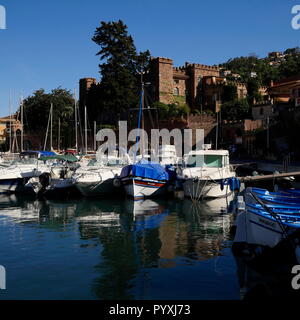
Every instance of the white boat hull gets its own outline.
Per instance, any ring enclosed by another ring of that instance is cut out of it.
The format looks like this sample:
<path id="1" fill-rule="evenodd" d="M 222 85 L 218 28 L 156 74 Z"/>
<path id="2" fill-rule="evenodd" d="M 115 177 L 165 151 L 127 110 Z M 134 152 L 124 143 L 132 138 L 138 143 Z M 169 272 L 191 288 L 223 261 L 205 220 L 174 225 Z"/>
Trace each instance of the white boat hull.
<path id="1" fill-rule="evenodd" d="M 80 191 L 81 194 L 87 197 L 92 196 L 99 196 L 111 194 L 111 195 L 118 191 L 118 188 L 115 187 L 113 182 L 116 177 L 121 173 L 121 168 L 113 168 L 105 167 L 107 168 L 102 167 L 97 170 L 89 169 L 78 171 L 78 174 L 73 177 L 76 188 Z"/>
<path id="2" fill-rule="evenodd" d="M 265 246 L 272 248 L 278 244 L 283 238 L 283 233 L 278 223 L 275 221 L 249 211 L 248 210 L 246 218 L 247 220 L 246 225 L 247 239 L 247 243 L 251 244 L 255 244 Z"/>
<path id="3" fill-rule="evenodd" d="M 165 193 L 166 189 L 165 190 L 166 182 L 162 181 L 137 177 L 127 177 L 129 178 L 124 178 L 123 177 L 122 182 L 125 186 L 126 194 L 136 200 L 141 199 L 148 197 L 153 197 L 158 196 L 164 193 Z"/>
<path id="4" fill-rule="evenodd" d="M 220 183 L 206 180 L 202 180 L 186 179 L 183 184 L 183 187 L 185 196 L 193 199 L 208 198 L 217 198 L 226 197 L 232 194 L 232 192 L 229 187 L 230 186 L 225 185 L 222 191 Z"/>

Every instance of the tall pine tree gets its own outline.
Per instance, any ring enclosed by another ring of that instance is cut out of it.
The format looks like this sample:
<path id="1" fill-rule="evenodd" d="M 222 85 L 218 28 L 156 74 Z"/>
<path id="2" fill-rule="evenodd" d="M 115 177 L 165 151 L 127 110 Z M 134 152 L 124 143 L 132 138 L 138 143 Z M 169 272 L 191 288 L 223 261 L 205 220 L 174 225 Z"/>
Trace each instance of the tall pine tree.
<path id="1" fill-rule="evenodd" d="M 101 63 L 99 65 L 101 76 L 102 76 L 100 85 L 98 87 L 100 100 L 99 103 L 94 103 L 94 106 L 101 106 L 101 112 L 109 114 L 111 119 L 117 121 L 123 116 L 127 114 L 129 109 L 137 105 L 140 85 L 140 73 L 146 71 L 149 64 L 150 54 L 148 50 L 138 54 L 132 37 L 128 34 L 127 27 L 121 20 L 114 22 L 101 22 L 99 27 L 96 30 L 92 40 L 101 47 L 100 51 L 96 54 L 100 56 Z"/>

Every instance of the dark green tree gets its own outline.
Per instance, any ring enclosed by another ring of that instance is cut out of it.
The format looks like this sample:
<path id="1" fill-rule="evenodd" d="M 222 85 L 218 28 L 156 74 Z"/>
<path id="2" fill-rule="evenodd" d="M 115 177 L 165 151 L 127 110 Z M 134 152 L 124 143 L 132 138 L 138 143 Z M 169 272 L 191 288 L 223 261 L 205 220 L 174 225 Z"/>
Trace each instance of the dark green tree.
<path id="1" fill-rule="evenodd" d="M 228 85 L 224 85 L 223 89 L 223 93 L 222 100 L 224 102 L 228 102 L 237 99 L 237 87 L 235 85 L 231 84 L 226 84 Z"/>
<path id="2" fill-rule="evenodd" d="M 141 81 L 141 74 L 146 72 L 149 65 L 150 57 L 149 51 L 137 53 L 133 38 L 128 34 L 127 27 L 121 20 L 114 22 L 106 22 L 102 21 L 96 30 L 92 40 L 101 47 L 100 51 L 96 54 L 100 56 L 101 63 L 99 65 L 101 76 L 101 82 L 99 87 L 100 97 L 101 112 L 111 113 L 116 121 L 123 115 L 128 113 L 129 108 L 137 105 Z M 99 112 L 99 105 L 95 104 L 96 112 Z"/>
<path id="3" fill-rule="evenodd" d="M 241 120 L 246 119 L 250 117 L 250 107 L 248 102 L 247 99 L 240 99 L 238 100 L 230 101 L 222 104 L 221 108 L 222 116 L 223 119 L 232 120 Z"/>
<path id="4" fill-rule="evenodd" d="M 280 78 L 282 79 L 300 74 L 300 53 L 297 51 L 295 51 L 295 52 L 287 56 L 286 56 L 284 61 L 279 67 Z"/>
<path id="5" fill-rule="evenodd" d="M 252 104 L 256 101 L 259 101 L 261 98 L 259 91 L 260 86 L 260 82 L 255 78 L 250 78 L 247 82 L 246 84 L 247 88 L 248 98 L 249 103 Z"/>
<path id="6" fill-rule="evenodd" d="M 65 89 L 60 87 L 53 89 L 50 93 L 46 93 L 44 89 L 40 89 L 34 92 L 32 96 L 27 97 L 24 101 L 24 119 L 25 131 L 28 132 L 41 135 L 42 139 L 44 139 L 46 132 L 50 110 L 51 102 L 53 105 L 53 137 L 54 141 L 57 141 L 58 135 L 58 124 L 60 118 L 60 126 L 62 142 L 62 147 L 67 147 L 70 142 L 72 132 L 74 124 L 73 120 L 74 110 L 74 100 L 71 92 Z"/>

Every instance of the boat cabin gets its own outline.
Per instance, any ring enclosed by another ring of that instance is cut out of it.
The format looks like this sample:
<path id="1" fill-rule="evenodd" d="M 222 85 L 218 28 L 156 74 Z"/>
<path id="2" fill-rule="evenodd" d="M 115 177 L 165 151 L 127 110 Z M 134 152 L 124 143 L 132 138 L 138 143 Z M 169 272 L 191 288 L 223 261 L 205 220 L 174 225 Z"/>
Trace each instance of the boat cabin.
<path id="1" fill-rule="evenodd" d="M 217 168 L 221 168 L 228 167 L 229 165 L 229 152 L 226 150 L 200 150 L 198 151 L 192 151 L 186 156 L 185 163 L 186 167 L 191 168 L 196 167 Z"/>

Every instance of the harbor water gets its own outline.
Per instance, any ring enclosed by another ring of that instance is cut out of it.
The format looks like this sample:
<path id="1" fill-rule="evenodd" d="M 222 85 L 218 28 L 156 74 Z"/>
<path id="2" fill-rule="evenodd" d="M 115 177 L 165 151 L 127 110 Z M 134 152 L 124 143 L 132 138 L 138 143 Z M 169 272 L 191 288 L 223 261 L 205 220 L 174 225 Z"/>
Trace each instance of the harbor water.
<path id="1" fill-rule="evenodd" d="M 189 200 L 156 200 L 134 201 L 127 199 L 38 200 L 14 195 L 0 195 L 0 265 L 6 269 L 6 290 L 0 290 L 0 300 L 13 299 L 43 299 L 154 300 L 162 299 L 177 300 L 223 300 L 258 299 L 267 295 L 275 296 L 284 296 L 291 288 L 290 279 L 278 280 L 278 276 L 263 276 L 249 268 L 243 259 L 234 256 L 231 249 L 233 240 L 231 229 L 234 219 L 234 205 L 230 199 L 220 199 L 201 201 L 194 204 Z"/>
<path id="2" fill-rule="evenodd" d="M 0 264 L 6 268 L 6 290 L 0 290 L 0 299 L 193 299 L 240 299 L 240 291 L 235 260 L 231 252 L 230 228 L 232 217 L 227 211 L 226 199 L 220 200 L 208 201 L 194 205 L 188 200 L 148 200 L 136 202 L 129 200 L 101 200 L 85 199 L 65 201 L 33 200 L 21 197 L 0 195 Z"/>

